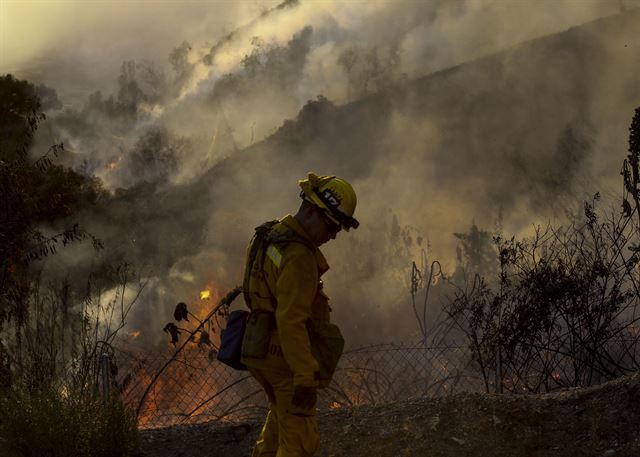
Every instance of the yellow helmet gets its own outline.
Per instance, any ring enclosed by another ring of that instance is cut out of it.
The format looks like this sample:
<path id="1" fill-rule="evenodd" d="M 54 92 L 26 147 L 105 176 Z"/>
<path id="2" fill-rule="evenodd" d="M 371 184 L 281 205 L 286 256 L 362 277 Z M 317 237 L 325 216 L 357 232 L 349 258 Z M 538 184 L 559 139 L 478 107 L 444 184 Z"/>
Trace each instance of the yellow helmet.
<path id="1" fill-rule="evenodd" d="M 325 213 L 332 221 L 341 226 L 347 231 L 351 228 L 357 228 L 360 224 L 353 216 L 357 202 L 357 197 L 351 185 L 346 181 L 340 178 L 333 176 L 317 176 L 314 172 L 309 172 L 307 179 L 299 180 L 299 184 L 302 190 L 300 196 L 305 200 L 324 210 Z"/>

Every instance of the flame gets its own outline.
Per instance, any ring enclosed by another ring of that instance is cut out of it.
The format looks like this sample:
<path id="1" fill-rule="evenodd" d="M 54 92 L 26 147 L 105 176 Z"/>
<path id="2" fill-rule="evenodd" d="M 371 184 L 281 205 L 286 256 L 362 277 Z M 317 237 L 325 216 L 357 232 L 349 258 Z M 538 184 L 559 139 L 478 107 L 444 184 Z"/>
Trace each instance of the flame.
<path id="1" fill-rule="evenodd" d="M 215 410 L 218 403 L 227 401 L 222 397 L 211 401 L 211 392 L 216 392 L 224 387 L 227 378 L 219 376 L 220 365 L 211 363 L 205 351 L 194 343 L 184 348 L 182 354 L 198 372 L 206 373 L 203 378 L 208 379 L 206 389 L 198 383 L 201 378 L 193 375 L 193 370 L 184 370 L 184 365 L 177 363 L 170 364 L 159 378 L 155 380 L 153 387 L 148 393 L 138 417 L 138 427 L 143 428 L 153 428 L 181 423 L 185 412 L 195 411 L 194 418 L 203 413 L 203 418 Z M 155 373 L 164 361 L 164 356 L 154 360 L 140 356 L 140 362 L 122 370 L 123 376 L 129 372 L 132 376 L 131 381 L 122 391 L 122 397 L 127 405 L 136 408 L 143 392 L 151 382 Z M 204 290 L 199 292 L 200 300 L 193 300 L 193 309 L 189 309 L 196 318 L 202 320 L 207 317 L 215 303 L 220 299 L 219 288 L 215 282 L 211 281 L 205 284 Z M 205 328 L 213 344 L 218 347 L 223 318 L 215 316 Z M 190 323 L 183 325 L 193 328 L 198 324 L 190 319 Z M 129 334 L 133 337 L 141 332 L 136 330 Z"/>
<path id="2" fill-rule="evenodd" d="M 130 337 L 131 336 L 134 338 L 136 338 L 140 336 L 141 332 L 142 331 L 136 330 L 138 331 L 134 331 L 130 333 Z"/>
<path id="3" fill-rule="evenodd" d="M 335 402 L 330 403 L 329 406 L 330 409 L 340 409 L 341 407 L 341 405 L 337 402 L 333 401 Z"/>
<path id="4" fill-rule="evenodd" d="M 186 347 L 183 354 L 193 369 L 184 369 L 184 365 L 177 363 L 172 363 L 155 382 L 153 386 L 149 391 L 138 416 L 138 427 L 142 429 L 175 425 L 184 422 L 184 413 L 194 411 L 198 414 L 190 416 L 197 421 L 199 413 L 204 413 L 204 417 L 219 410 L 217 406 L 220 402 L 226 406 L 223 396 L 215 400 L 211 399 L 211 392 L 220 392 L 225 386 L 228 378 L 220 375 L 220 365 L 211 363 L 205 354 L 196 347 Z M 122 400 L 131 408 L 137 408 L 143 392 L 151 382 L 155 374 L 164 361 L 163 357 L 154 358 L 142 355 L 141 358 L 125 368 L 122 373 L 131 374 L 131 381 L 121 390 Z M 194 376 L 193 370 L 199 371 L 203 376 Z M 207 379 L 206 385 L 199 384 L 202 379 Z M 230 420 L 230 415 L 225 418 Z"/>

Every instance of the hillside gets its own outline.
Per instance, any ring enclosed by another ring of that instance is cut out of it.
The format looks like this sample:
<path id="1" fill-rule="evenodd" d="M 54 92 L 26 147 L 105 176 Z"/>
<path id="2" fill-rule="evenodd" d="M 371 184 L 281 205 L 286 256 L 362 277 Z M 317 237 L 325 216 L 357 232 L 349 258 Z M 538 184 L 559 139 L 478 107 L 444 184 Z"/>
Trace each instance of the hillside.
<path id="1" fill-rule="evenodd" d="M 390 208 L 401 220 L 428 231 L 435 249 L 451 249 L 453 230 L 463 230 L 473 217 L 479 225 L 491 226 L 500 210 L 506 226 L 515 229 L 529 225 L 533 216 L 546 217 L 565 203 L 617 183 L 620 164 L 626 150 L 627 128 L 634 108 L 640 104 L 640 83 L 637 78 L 640 49 L 636 31 L 640 28 L 640 10 L 633 10 L 516 46 L 511 49 L 392 87 L 347 105 L 337 106 L 322 97 L 305 105 L 294 120 L 285 122 L 272 136 L 224 159 L 193 182 L 181 186 L 141 185 L 121 192 L 112 217 L 108 208 L 106 214 L 92 214 L 88 226 L 118 226 L 121 219 L 125 230 L 145 237 L 144 245 L 130 246 L 132 256 L 145 259 L 157 251 L 148 246 L 165 245 L 161 264 L 169 268 L 178 258 L 195 253 L 208 235 L 242 250 L 255 222 L 284 212 L 283 204 L 296 203 L 294 182 L 310 170 L 335 173 L 351 180 L 362 195 L 358 211 L 364 226 Z M 183 227 L 194 232 L 192 237 L 167 238 L 184 219 Z M 151 217 L 120 218 L 124 205 Z M 165 213 L 169 208 L 171 217 L 154 217 Z M 224 245 L 214 240 L 215 249 Z"/>
<path id="2" fill-rule="evenodd" d="M 204 207 L 236 213 L 259 209 L 264 204 L 255 201 L 255 195 L 283 200 L 290 192 L 290 185 L 274 186 L 273 182 L 286 183 L 310 170 L 331 170 L 366 187 L 385 173 L 387 187 L 398 183 L 392 171 L 397 168 L 405 180 L 411 180 L 413 193 L 419 194 L 439 186 L 443 197 L 455 190 L 468 190 L 470 183 L 483 185 L 482 191 L 469 195 L 478 208 L 503 206 L 514 209 L 521 203 L 540 209 L 549 197 L 573 193 L 580 177 L 599 175 L 618 176 L 619 162 L 610 163 L 612 153 L 624 158 L 627 127 L 634 108 L 640 103 L 640 82 L 636 79 L 640 46 L 636 32 L 640 26 L 640 10 L 633 10 L 516 46 L 508 50 L 417 79 L 399 84 L 355 102 L 338 107 L 321 96 L 302 108 L 296 119 L 287 121 L 271 136 L 223 160 L 190 184 L 172 187 L 145 184 L 120 193 L 133 205 L 151 206 L 142 195 L 157 194 L 156 200 L 171 207 L 174 214 L 166 222 Z M 403 195 L 402 185 L 395 188 L 385 187 L 393 195 Z M 414 210 L 415 199 L 410 199 L 401 206 Z M 185 194 L 196 197 L 188 206 L 183 203 Z M 373 211 L 373 205 L 363 198 L 364 210 Z M 604 132 L 613 144 L 600 144 Z M 376 205 L 391 204 L 388 197 L 378 201 Z M 234 198 L 220 198 L 230 193 Z"/>
<path id="3" fill-rule="evenodd" d="M 212 280 L 225 289 L 236 285 L 246 243 L 256 225 L 295 210 L 298 203 L 296 182 L 310 170 L 339 175 L 351 181 L 359 195 L 357 214 L 362 226 L 354 235 L 344 236 L 325 250 L 332 266 L 327 283 L 332 298 L 339 304 L 334 315 L 348 333 L 355 333 L 359 316 L 368 316 L 367 329 L 358 328 L 363 343 L 393 338 L 400 330 L 389 329 L 380 310 L 388 310 L 407 290 L 397 279 L 411 263 L 411 257 L 395 256 L 392 265 L 378 252 L 395 252 L 390 228 L 394 216 L 401 227 L 412 226 L 429 242 L 430 254 L 452 270 L 457 240 L 452 234 L 466 231 L 472 222 L 483 228 L 493 228 L 498 220 L 508 237 L 556 216 L 561 216 L 597 191 L 609 196 L 619 189 L 619 169 L 627 147 L 628 127 L 634 108 L 640 104 L 640 83 L 638 79 L 640 11 L 631 11 L 522 44 L 490 56 L 412 81 L 407 81 L 347 105 L 337 106 L 322 97 L 305 105 L 295 120 L 287 121 L 272 136 L 224 159 L 195 181 L 181 186 L 140 186 L 124 191 L 122 198 L 102 214 L 90 214 L 87 226 L 99 236 L 106 232 L 114 236 L 104 244 L 122 247 L 129 258 L 155 265 L 159 278 L 173 270 L 183 272 L 204 285 Z M 167 314 L 175 302 L 186 299 L 179 289 L 160 312 Z M 124 236 L 137 241 L 123 244 Z M 215 263 L 215 278 L 209 273 Z M 421 248 L 413 246 L 415 257 Z"/>
<path id="4" fill-rule="evenodd" d="M 572 457 L 578 455 L 588 457 L 632 457 L 640 454 L 640 375 L 636 373 L 599 386 L 541 395 L 518 396 L 513 395 L 464 394 L 434 399 L 419 399 L 388 405 L 381 405 L 338 410 L 320 418 L 321 450 L 315 455 L 328 457 L 465 456 L 529 457 Z M 207 456 L 226 457 L 248 457 L 253 443 L 259 431 L 260 423 L 245 424 L 204 424 L 143 431 L 143 455 L 151 457 Z"/>

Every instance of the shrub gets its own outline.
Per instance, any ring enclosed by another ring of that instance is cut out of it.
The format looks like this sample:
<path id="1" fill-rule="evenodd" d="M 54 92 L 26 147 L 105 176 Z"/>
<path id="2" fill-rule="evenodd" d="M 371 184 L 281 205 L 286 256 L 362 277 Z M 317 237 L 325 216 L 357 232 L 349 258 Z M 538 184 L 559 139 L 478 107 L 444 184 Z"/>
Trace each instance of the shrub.
<path id="1" fill-rule="evenodd" d="M 595 208 L 600 196 L 597 192 L 592 201 L 584 203 L 584 216 L 573 216 L 565 226 L 538 228 L 532 237 L 519 240 L 496 236 L 494 240 L 499 262 L 499 271 L 488 279 L 477 275 L 471 288 L 459 289 L 447 310 L 457 326 L 467 335 L 474 361 L 483 377 L 486 391 L 537 392 L 569 387 L 587 386 L 609 380 L 640 369 L 640 284 L 637 279 L 640 263 L 640 111 L 638 107 L 630 128 L 629 153 L 622 170 L 624 186 L 622 214 L 615 207 L 606 213 Z"/>
<path id="2" fill-rule="evenodd" d="M 135 415 L 116 399 L 104 405 L 98 397 L 84 394 L 69 394 L 51 389 L 32 393 L 14 388 L 0 400 L 0 444 L 6 457 L 22 456 L 81 457 L 107 457 L 132 456 L 137 454 L 139 447 L 139 437 Z"/>

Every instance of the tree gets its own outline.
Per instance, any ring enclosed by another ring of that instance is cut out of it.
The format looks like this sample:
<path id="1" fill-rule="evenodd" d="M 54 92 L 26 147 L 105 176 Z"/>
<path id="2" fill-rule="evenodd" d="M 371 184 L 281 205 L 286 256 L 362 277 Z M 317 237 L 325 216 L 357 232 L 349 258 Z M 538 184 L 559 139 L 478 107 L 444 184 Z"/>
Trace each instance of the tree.
<path id="1" fill-rule="evenodd" d="M 454 282 L 462 280 L 466 277 L 472 278 L 476 274 L 486 278 L 494 276 L 497 272 L 498 260 L 497 251 L 492 241 L 492 233 L 479 229 L 474 222 L 467 233 L 454 233 L 454 235 L 460 242 L 457 252 L 458 269 L 454 275 Z"/>
<path id="2" fill-rule="evenodd" d="M 87 238 L 92 239 L 96 247 L 100 246 L 99 241 L 75 224 L 53 236 L 45 236 L 40 226 L 67 218 L 84 205 L 93 203 L 105 194 L 98 180 L 84 177 L 67 168 L 54 164 L 54 159 L 65 147 L 61 144 L 52 145 L 44 155 L 34 160 L 29 156 L 35 131 L 46 116 L 40 111 L 41 105 L 38 95 L 39 88 L 28 82 L 15 79 L 12 75 L 0 76 L 0 196 L 0 299 L 0 363 L 4 363 L 4 372 L 0 366 L 0 385 L 7 382 L 7 346 L 3 342 L 3 329 L 7 324 L 19 340 L 20 330 L 27 318 L 29 310 L 30 277 L 29 262 L 55 253 L 57 249 L 71 242 Z"/>

